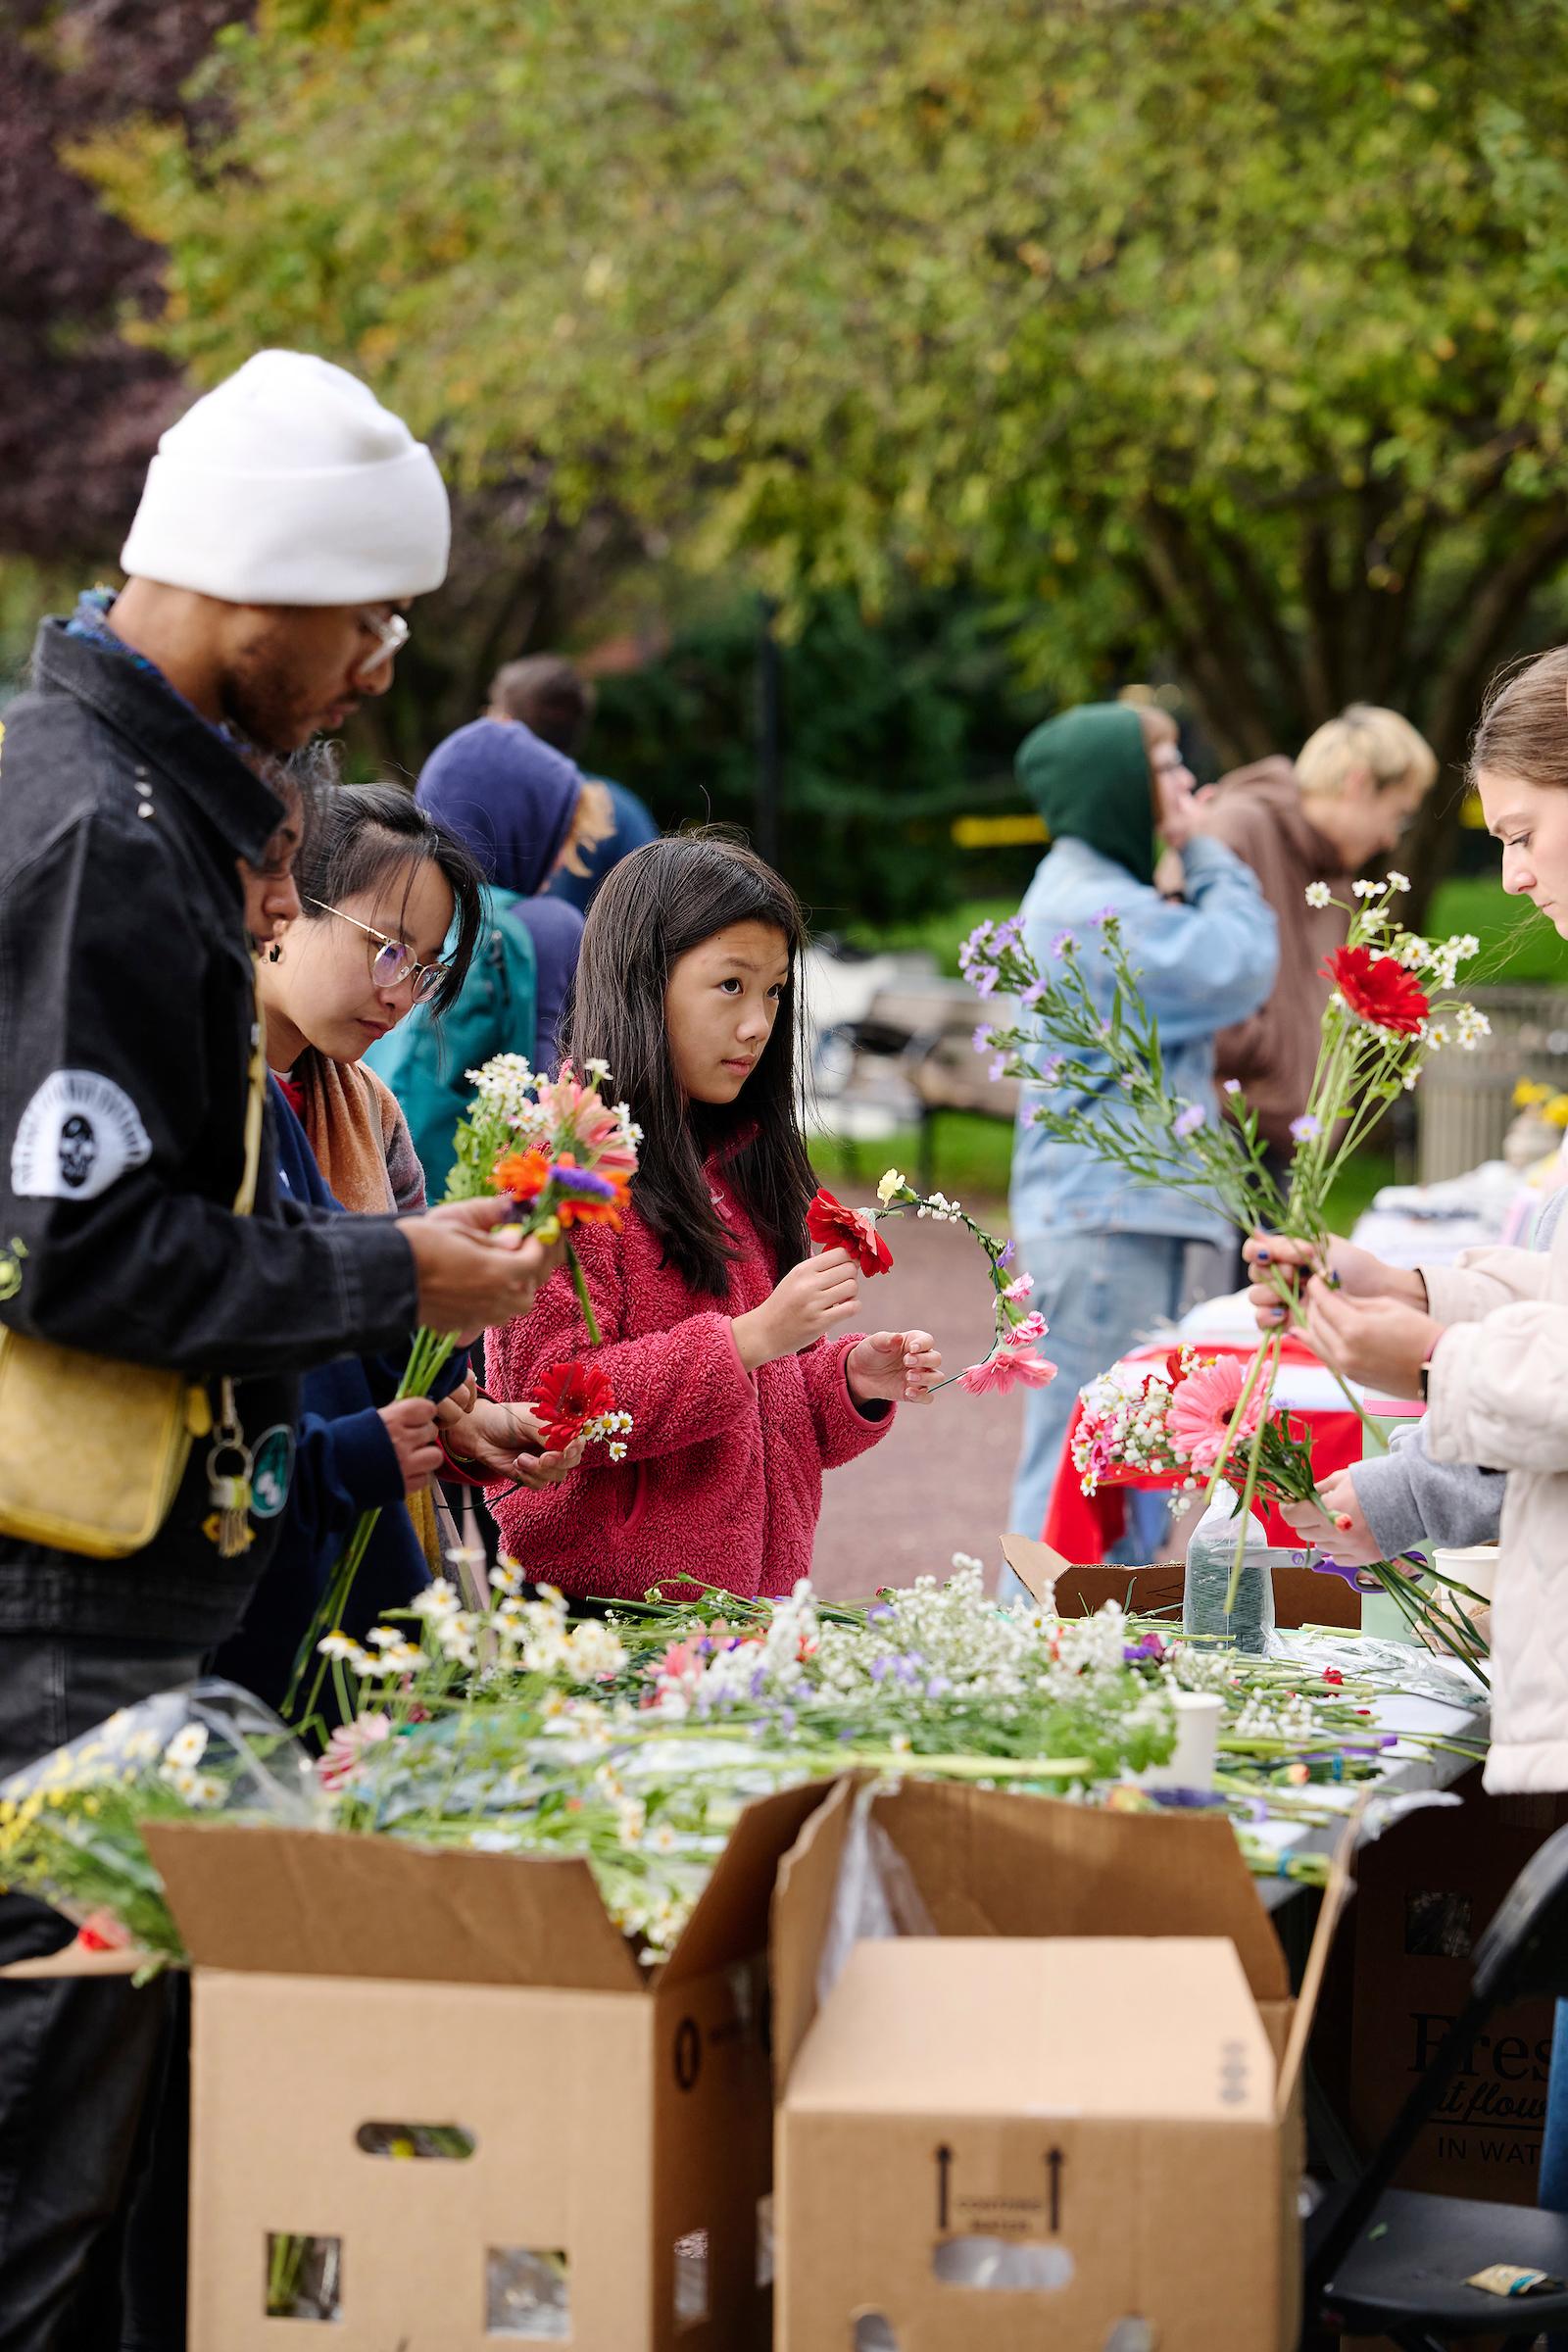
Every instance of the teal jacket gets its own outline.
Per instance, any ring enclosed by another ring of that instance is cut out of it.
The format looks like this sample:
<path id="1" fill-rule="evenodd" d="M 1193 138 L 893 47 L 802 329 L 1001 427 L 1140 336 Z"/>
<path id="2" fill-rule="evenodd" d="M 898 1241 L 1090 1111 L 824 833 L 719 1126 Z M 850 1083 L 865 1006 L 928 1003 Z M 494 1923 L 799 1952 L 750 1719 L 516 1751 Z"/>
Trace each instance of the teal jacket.
<path id="1" fill-rule="evenodd" d="M 538 970 L 529 932 L 513 911 L 518 903 L 516 894 L 490 888 L 478 946 L 459 999 L 438 1020 L 421 1004 L 368 1050 L 365 1059 L 393 1091 L 405 1114 L 432 1202 L 444 1199 L 454 1159 L 453 1133 L 474 1091 L 466 1074 L 497 1054 L 511 1051 L 535 1060 Z"/>

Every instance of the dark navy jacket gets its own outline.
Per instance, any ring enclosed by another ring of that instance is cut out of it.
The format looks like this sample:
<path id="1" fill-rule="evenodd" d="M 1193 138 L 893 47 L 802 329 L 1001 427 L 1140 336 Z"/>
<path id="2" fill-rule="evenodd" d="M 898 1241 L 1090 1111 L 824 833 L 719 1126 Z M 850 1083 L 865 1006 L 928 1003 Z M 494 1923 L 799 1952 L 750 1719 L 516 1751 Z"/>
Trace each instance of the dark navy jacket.
<path id="1" fill-rule="evenodd" d="M 391 1218 L 329 1218 L 280 1200 L 265 1150 L 253 1216 L 236 1216 L 254 1019 L 253 977 L 236 858 L 257 861 L 282 811 L 276 799 L 217 733 L 152 672 L 48 620 L 34 650 L 32 687 L 7 709 L 0 797 L 0 1246 L 24 1245 L 23 1282 L 0 1315 L 15 1330 L 133 1364 L 172 1368 L 207 1382 L 216 1406 L 219 1375 L 236 1381 L 239 1416 L 251 1446 L 294 1424 L 297 1372 L 350 1350 L 395 1348 L 416 1317 L 414 1257 Z M 209 1538 L 208 1446 L 197 1443 L 168 1519 L 149 1545 L 125 1558 L 101 1561 L 29 1543 L 0 1539 L 0 1633 L 42 1631 L 201 1650 L 230 1635 L 267 1560 L 277 1519 L 254 1519 L 252 1547 L 225 1560 Z M 70 1431 L 60 1433 L 60 1479 L 72 1477 Z"/>
<path id="2" fill-rule="evenodd" d="M 340 1358 L 304 1376 L 293 1478 L 276 1547 L 236 1633 L 219 1652 L 216 1670 L 277 1707 L 286 1690 L 297 1648 L 362 1511 L 380 1505 L 381 1515 L 357 1577 L 344 1621 L 345 1631 L 361 1638 L 390 1610 L 404 1608 L 429 1580 L 428 1564 L 408 1511 L 394 1446 L 376 1408 L 392 1400 L 407 1358 L 407 1347 L 383 1356 Z M 274 1170 L 281 1195 L 300 1206 L 345 1213 L 325 1184 L 302 1124 L 273 1078 L 270 1095 L 277 1149 Z M 435 1394 L 445 1396 L 466 1372 L 466 1354 L 459 1349 L 436 1383 Z"/>

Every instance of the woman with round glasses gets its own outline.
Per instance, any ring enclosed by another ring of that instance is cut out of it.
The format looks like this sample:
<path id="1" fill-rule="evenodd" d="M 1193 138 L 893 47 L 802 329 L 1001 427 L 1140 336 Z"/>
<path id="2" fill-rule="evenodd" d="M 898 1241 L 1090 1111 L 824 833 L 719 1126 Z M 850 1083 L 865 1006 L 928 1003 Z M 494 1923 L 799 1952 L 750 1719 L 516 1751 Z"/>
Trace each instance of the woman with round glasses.
<path id="1" fill-rule="evenodd" d="M 306 755 L 314 788 L 306 841 L 294 868 L 301 911 L 275 928 L 259 963 L 259 993 L 271 1076 L 295 1118 L 279 1113 L 277 1135 L 284 1185 L 297 1197 L 361 1214 L 412 1213 L 425 1205 L 424 1175 L 392 1092 L 361 1062 L 368 1044 L 403 1020 L 416 1002 L 439 1013 L 460 992 L 480 924 L 480 876 L 467 850 L 395 786 L 339 786 L 330 754 Z M 358 1579 L 346 1630 L 362 1636 L 387 1609 L 403 1608 L 443 1560 L 431 1489 L 436 1475 L 451 1475 L 436 1425 L 451 1421 L 453 1449 L 495 1475 L 529 1484 L 564 1475 L 568 1458 L 531 1451 L 536 1426 L 525 1410 L 476 1400 L 463 1361 L 455 1359 L 447 1402 L 394 1398 L 402 1360 L 345 1358 L 307 1376 L 297 1476 L 288 1491 L 288 1523 L 239 1631 L 220 1656 L 220 1669 L 276 1705 L 321 1589 L 361 1509 L 383 1512 Z"/>

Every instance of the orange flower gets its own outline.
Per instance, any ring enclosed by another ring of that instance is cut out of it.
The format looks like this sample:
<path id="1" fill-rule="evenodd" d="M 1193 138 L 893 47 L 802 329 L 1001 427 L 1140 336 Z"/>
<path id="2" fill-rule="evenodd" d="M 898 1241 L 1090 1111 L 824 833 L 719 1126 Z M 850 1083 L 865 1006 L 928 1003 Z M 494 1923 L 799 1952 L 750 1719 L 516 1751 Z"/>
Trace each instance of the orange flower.
<path id="1" fill-rule="evenodd" d="M 520 1203 L 532 1201 L 542 1190 L 550 1175 L 551 1164 L 548 1154 L 535 1149 L 522 1153 L 514 1152 L 503 1156 L 495 1165 L 491 1175 L 499 1193 L 508 1195 Z"/>

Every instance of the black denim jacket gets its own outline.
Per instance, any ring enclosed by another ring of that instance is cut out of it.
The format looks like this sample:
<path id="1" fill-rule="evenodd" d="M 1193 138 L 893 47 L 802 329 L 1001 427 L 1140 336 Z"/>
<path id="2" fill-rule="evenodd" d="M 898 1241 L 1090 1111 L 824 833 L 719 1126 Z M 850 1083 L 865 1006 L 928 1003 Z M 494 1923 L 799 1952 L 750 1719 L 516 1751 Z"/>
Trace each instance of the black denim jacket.
<path id="1" fill-rule="evenodd" d="M 266 1137 L 254 1215 L 235 1216 L 255 1007 L 236 858 L 257 861 L 281 813 L 275 796 L 157 676 L 48 620 L 35 646 L 32 687 L 6 710 L 0 787 L 0 1244 L 23 1243 L 22 1286 L 0 1314 L 14 1328 L 126 1361 L 237 1380 L 239 1412 L 250 1444 L 295 1419 L 297 1373 L 335 1357 L 400 1347 L 416 1319 L 413 1256 L 391 1220 L 327 1215 L 280 1199 L 271 1135 Z M 252 1519 L 257 1541 L 240 1558 L 223 1560 L 202 1528 L 210 1509 L 205 1444 L 198 1443 L 169 1522 L 145 1550 L 110 1564 L 0 1539 L 0 1629 L 69 1630 L 96 1636 L 213 1646 L 231 1631 L 270 1552 L 280 1519 Z M 60 1429 L 55 1462 L 63 1492 L 72 1482 L 72 1432 Z"/>

